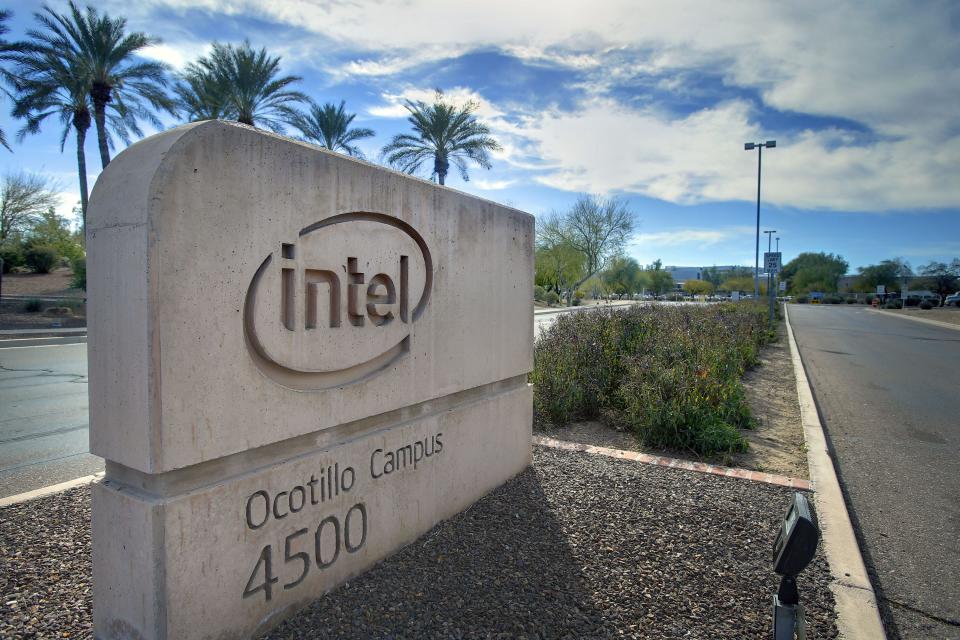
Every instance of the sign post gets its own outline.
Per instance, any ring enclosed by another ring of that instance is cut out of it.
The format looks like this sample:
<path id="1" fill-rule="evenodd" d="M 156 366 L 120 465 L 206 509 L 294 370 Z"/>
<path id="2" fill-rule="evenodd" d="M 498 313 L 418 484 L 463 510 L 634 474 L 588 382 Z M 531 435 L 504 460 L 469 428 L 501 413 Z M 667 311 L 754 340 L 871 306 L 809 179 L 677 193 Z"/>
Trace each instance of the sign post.
<path id="1" fill-rule="evenodd" d="M 768 274 L 769 322 L 772 324 L 774 320 L 774 312 L 776 293 L 775 288 L 773 285 L 775 276 L 781 271 L 781 258 L 782 254 L 779 252 L 765 252 L 764 257 L 765 270 Z"/>

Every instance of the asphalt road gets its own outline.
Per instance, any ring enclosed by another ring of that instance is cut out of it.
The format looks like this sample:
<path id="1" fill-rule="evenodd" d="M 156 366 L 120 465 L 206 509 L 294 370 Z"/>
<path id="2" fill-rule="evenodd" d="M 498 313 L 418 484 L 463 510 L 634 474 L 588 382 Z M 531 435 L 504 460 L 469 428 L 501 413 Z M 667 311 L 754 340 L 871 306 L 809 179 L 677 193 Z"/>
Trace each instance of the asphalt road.
<path id="1" fill-rule="evenodd" d="M 960 423 L 960 331 L 929 325 L 859 307 L 790 305 L 790 319 L 834 455 L 835 463 L 869 572 L 878 595 L 889 639 L 960 639 Z"/>
<path id="2" fill-rule="evenodd" d="M 88 409 L 86 344 L 49 344 L 48 340 L 26 341 L 45 346 L 0 347 L 0 498 L 98 472 L 103 469 L 103 460 L 88 453 Z"/>

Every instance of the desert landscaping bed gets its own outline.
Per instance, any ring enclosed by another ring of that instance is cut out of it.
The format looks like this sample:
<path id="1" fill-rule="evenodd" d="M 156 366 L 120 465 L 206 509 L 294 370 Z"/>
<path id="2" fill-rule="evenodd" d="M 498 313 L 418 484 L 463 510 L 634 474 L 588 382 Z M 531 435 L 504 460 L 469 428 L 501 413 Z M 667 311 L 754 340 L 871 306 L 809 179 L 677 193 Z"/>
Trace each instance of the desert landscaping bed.
<path id="1" fill-rule="evenodd" d="M 435 526 L 429 533 L 365 574 L 341 586 L 268 634 L 269 639 L 442 637 L 449 638 L 769 638 L 771 625 L 770 598 L 779 583 L 771 568 L 770 545 L 791 490 L 747 481 L 650 466 L 598 456 L 536 447 L 533 466 L 456 517 Z M 89 489 L 83 488 L 0 509 L 0 638 L 90 637 Z M 821 553 L 799 581 L 808 621 L 808 638 L 836 638 L 829 569 Z"/>
<path id="2" fill-rule="evenodd" d="M 884 313 L 919 318 L 943 322 L 960 326 L 960 307 L 939 307 L 927 310 L 911 307 L 904 309 L 880 309 Z"/>

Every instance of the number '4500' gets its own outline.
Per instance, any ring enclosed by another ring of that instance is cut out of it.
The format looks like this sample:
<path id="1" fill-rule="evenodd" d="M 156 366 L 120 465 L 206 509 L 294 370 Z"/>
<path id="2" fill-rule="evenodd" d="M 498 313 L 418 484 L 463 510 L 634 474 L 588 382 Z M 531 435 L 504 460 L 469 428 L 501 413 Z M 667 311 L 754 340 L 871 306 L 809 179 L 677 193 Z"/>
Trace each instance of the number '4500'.
<path id="1" fill-rule="evenodd" d="M 347 553 L 355 553 L 364 546 L 367 535 L 367 513 L 364 503 L 357 503 L 348 510 L 342 522 L 334 515 L 328 516 L 321 520 L 314 532 L 313 560 L 307 551 L 293 551 L 294 546 L 302 543 L 298 539 L 308 533 L 307 527 L 300 529 L 286 536 L 284 543 L 284 564 L 299 564 L 299 574 L 295 580 L 283 584 L 283 590 L 292 589 L 301 583 L 309 573 L 311 565 L 315 563 L 319 571 L 328 568 L 336 562 L 343 548 Z M 267 601 L 271 601 L 273 594 L 273 585 L 279 582 L 279 578 L 274 575 L 272 545 L 266 545 L 262 550 L 244 589 L 243 598 L 254 596 L 262 590 Z M 321 549 L 324 535 L 331 535 L 331 531 L 333 538 L 333 550 L 328 558 L 323 557 Z M 361 521 L 359 541 L 355 540 L 351 525 L 353 517 L 359 517 Z"/>

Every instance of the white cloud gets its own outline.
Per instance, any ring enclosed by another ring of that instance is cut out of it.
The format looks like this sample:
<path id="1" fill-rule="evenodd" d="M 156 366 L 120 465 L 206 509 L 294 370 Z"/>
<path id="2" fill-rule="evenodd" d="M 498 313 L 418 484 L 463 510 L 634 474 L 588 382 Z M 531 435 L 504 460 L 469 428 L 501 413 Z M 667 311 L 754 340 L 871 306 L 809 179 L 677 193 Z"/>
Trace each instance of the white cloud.
<path id="1" fill-rule="evenodd" d="M 489 180 L 481 178 L 471 179 L 471 184 L 478 189 L 488 191 L 502 190 L 508 188 L 516 183 L 518 181 L 509 179 L 499 180 Z"/>
<path id="2" fill-rule="evenodd" d="M 723 229 L 679 229 L 649 233 L 635 233 L 630 245 L 634 247 L 694 245 L 699 246 L 712 246 L 739 236 L 753 236 L 753 227 L 731 227 Z"/>

